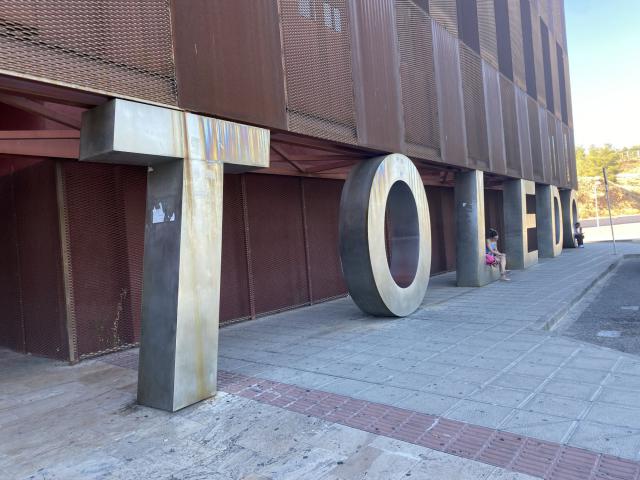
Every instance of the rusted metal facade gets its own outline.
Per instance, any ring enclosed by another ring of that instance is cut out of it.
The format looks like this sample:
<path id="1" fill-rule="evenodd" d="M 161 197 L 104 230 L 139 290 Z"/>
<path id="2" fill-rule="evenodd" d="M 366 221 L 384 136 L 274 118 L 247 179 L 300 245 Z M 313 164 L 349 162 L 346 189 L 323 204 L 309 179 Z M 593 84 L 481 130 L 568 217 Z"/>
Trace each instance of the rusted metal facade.
<path id="1" fill-rule="evenodd" d="M 356 162 L 383 152 L 404 153 L 414 161 L 426 185 L 433 231 L 432 274 L 455 269 L 453 171 L 476 169 L 487 172 L 486 213 L 487 224 L 502 230 L 501 181 L 517 177 L 570 189 L 577 186 L 563 0 L 165 0 L 67 2 L 60 0 L 4 0 L 0 5 L 0 219 L 11 227 L 0 233 L 0 245 L 8 260 L 0 274 L 1 344 L 19 350 L 61 358 L 77 359 L 134 344 L 139 340 L 146 175 L 144 168 L 77 163 L 79 113 L 112 97 L 130 98 L 265 127 L 272 132 L 271 167 L 263 174 L 225 175 L 222 255 L 221 322 L 233 322 L 346 294 L 338 254 L 338 206 L 344 178 Z M 21 98 L 12 106 L 5 106 L 6 94 Z"/>

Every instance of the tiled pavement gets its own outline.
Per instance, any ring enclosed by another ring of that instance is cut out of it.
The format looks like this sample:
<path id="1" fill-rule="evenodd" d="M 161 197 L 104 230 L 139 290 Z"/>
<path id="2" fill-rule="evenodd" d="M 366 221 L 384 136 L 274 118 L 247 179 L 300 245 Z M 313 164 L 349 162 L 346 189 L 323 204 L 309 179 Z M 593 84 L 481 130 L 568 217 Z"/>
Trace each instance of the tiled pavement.
<path id="1" fill-rule="evenodd" d="M 583 250 L 565 251 L 559 258 L 544 261 L 525 272 L 515 272 L 511 283 L 498 282 L 481 289 L 467 289 L 464 294 L 434 303 L 428 294 L 423 308 L 405 319 L 375 319 L 364 316 L 347 298 L 222 329 L 220 338 L 221 370 L 393 406 L 485 427 L 610 454 L 640 461 L 640 358 L 566 338 L 540 328 L 551 317 L 566 308 L 618 258 L 611 256 L 609 244 L 594 244 Z M 618 247 L 625 253 L 640 253 L 640 245 L 623 244 Z"/>
<path id="2" fill-rule="evenodd" d="M 135 366 L 136 351 L 71 367 L 0 351 L 0 471 L 9 478 L 226 478 L 232 479 L 309 478 L 337 479 L 382 478 L 528 480 L 535 478 L 508 470 L 555 478 L 638 478 L 640 443 L 640 358 L 583 343 L 541 330 L 548 318 L 571 303 L 613 260 L 605 245 L 590 245 L 586 250 L 566 252 L 559 258 L 513 275 L 513 283 L 497 283 L 482 289 L 455 289 L 447 276 L 436 278 L 421 310 L 407 319 L 367 319 L 345 299 L 225 328 L 221 332 L 221 387 L 229 392 L 173 415 L 134 406 L 135 372 L 127 367 Z M 349 418 L 332 418 L 331 406 L 341 399 L 346 403 L 368 407 Z M 640 245 L 621 245 L 627 253 L 640 253 Z M 448 439 L 430 443 L 430 435 Z M 300 399 L 289 398 L 296 391 Z"/>
<path id="3" fill-rule="evenodd" d="M 29 357 L 0 349 L 0 479 L 77 480 L 99 479 L 122 480 L 316 480 L 399 480 L 409 478 L 420 480 L 535 480 L 533 477 L 337 423 L 266 404 L 242 396 L 220 392 L 216 397 L 172 414 L 135 405 L 137 351 L 130 351 L 70 366 L 63 363 Z"/>

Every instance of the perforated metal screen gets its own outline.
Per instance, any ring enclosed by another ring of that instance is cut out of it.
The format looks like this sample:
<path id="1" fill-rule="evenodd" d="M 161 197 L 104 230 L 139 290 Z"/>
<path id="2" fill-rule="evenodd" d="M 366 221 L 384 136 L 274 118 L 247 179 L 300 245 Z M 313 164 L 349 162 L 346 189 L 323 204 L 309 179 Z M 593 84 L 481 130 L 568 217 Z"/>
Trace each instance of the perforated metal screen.
<path id="1" fill-rule="evenodd" d="M 289 127 L 291 131 L 303 133 L 322 138 L 328 138 L 348 143 L 356 143 L 356 129 L 351 62 L 350 23 L 346 0 L 279 0 L 280 8 L 287 93 L 287 110 Z"/>
<path id="2" fill-rule="evenodd" d="M 502 106 L 503 125 L 504 131 L 507 174 L 518 177 L 522 174 L 521 170 L 520 151 L 519 147 L 518 126 L 514 85 L 503 77 L 500 77 L 500 86 Z"/>
<path id="3" fill-rule="evenodd" d="M 458 36 L 457 6 L 455 0 L 429 0 L 429 12 L 433 19 L 440 23 L 442 26 L 454 36 Z"/>
<path id="4" fill-rule="evenodd" d="M 67 226 L 69 286 L 72 291 L 73 303 L 70 320 L 74 327 L 78 358 L 99 353 L 111 351 L 135 344 L 139 341 L 141 307 L 146 189 L 146 168 L 72 162 L 64 162 L 62 166 L 64 186 L 64 208 L 66 212 Z"/>
<path id="5" fill-rule="evenodd" d="M 434 66 L 432 32 L 431 20 L 424 10 L 415 5 L 412 0 L 396 0 L 396 26 L 398 38 L 402 95 L 405 124 L 405 138 L 409 155 L 431 158 L 440 146 L 440 138 L 437 97 Z"/>
<path id="6" fill-rule="evenodd" d="M 480 44 L 481 53 L 483 58 L 497 68 L 498 64 L 497 42 L 496 35 L 495 10 L 493 0 L 477 0 L 478 10 L 478 17 Z"/>
<path id="7" fill-rule="evenodd" d="M 172 48 L 169 0 L 4 0 L 0 9 L 0 69 L 64 83 L 83 88 L 143 99 L 166 104 L 176 104 L 176 84 Z"/>
<path id="8" fill-rule="evenodd" d="M 480 57 L 465 45 L 461 43 L 460 55 L 463 93 L 467 139 L 467 146 L 470 165 L 486 170 L 489 166 L 489 148 L 487 134 L 487 126 L 482 67 Z"/>

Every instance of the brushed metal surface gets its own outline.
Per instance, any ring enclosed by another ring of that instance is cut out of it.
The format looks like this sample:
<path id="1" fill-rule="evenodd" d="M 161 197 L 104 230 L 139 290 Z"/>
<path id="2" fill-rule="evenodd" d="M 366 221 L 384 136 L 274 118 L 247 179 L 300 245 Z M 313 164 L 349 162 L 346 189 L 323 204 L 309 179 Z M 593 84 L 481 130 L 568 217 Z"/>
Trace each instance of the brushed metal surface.
<path id="1" fill-rule="evenodd" d="M 565 248 L 576 248 L 576 243 L 574 237 L 574 226 L 576 222 L 579 222 L 579 213 L 577 201 L 577 191 L 572 189 L 560 190 L 562 214 L 563 246 Z"/>
<path id="2" fill-rule="evenodd" d="M 536 213 L 538 248 L 538 255 L 542 258 L 553 258 L 558 256 L 562 253 L 563 241 L 563 224 L 560 194 L 556 186 L 541 184 L 536 184 Z"/>
<path id="3" fill-rule="evenodd" d="M 499 278 L 499 269 L 486 265 L 485 256 L 485 208 L 484 173 L 478 170 L 456 173 L 455 186 L 456 240 L 456 282 L 459 287 L 481 287 Z"/>
<path id="4" fill-rule="evenodd" d="M 536 213 L 527 213 L 527 195 L 535 195 L 535 183 L 527 180 L 518 179 L 504 182 L 503 205 L 505 228 L 505 249 L 507 256 L 507 267 L 513 269 L 525 269 L 538 262 L 538 250 L 530 250 L 528 234 L 528 230 L 536 228 Z"/>
<path id="5" fill-rule="evenodd" d="M 84 116 L 82 133 L 82 160 L 106 162 L 149 165 L 145 233 L 143 308 L 138 390 L 138 403 L 171 411 L 177 410 L 214 395 L 216 391 L 221 260 L 223 172 L 229 165 L 234 173 L 268 166 L 270 134 L 267 130 L 202 116 L 118 99 L 101 106 Z"/>
<path id="6" fill-rule="evenodd" d="M 343 190 L 340 208 L 340 252 L 345 279 L 354 302 L 366 313 L 379 316 L 407 316 L 419 307 L 428 286 L 431 262 L 431 238 L 428 202 L 418 170 L 408 158 L 398 153 L 361 162 L 351 171 Z M 390 214 L 392 224 L 395 216 L 401 228 L 389 228 L 389 252 L 386 245 L 385 228 L 387 210 Z M 394 257 L 399 255 L 401 259 L 395 263 Z M 390 262 L 386 259 L 389 253 Z"/>

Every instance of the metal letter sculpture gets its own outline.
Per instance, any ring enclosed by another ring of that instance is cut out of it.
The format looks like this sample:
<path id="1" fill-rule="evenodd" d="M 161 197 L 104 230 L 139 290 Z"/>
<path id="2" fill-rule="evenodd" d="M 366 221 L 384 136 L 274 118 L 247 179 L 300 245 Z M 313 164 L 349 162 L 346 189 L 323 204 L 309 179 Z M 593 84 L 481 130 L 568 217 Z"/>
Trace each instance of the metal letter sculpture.
<path id="1" fill-rule="evenodd" d="M 562 210 L 563 236 L 563 244 L 564 248 L 576 248 L 576 241 L 574 237 L 574 226 L 576 222 L 579 222 L 579 216 L 577 204 L 576 191 L 574 190 L 561 190 L 560 193 Z"/>
<path id="2" fill-rule="evenodd" d="M 414 312 L 421 304 L 428 286 L 431 266 L 431 235 L 428 202 L 420 174 L 409 158 L 398 153 L 361 162 L 351 171 L 343 189 L 340 208 L 340 252 L 344 276 L 353 300 L 364 312 L 378 316 L 405 316 Z"/>

